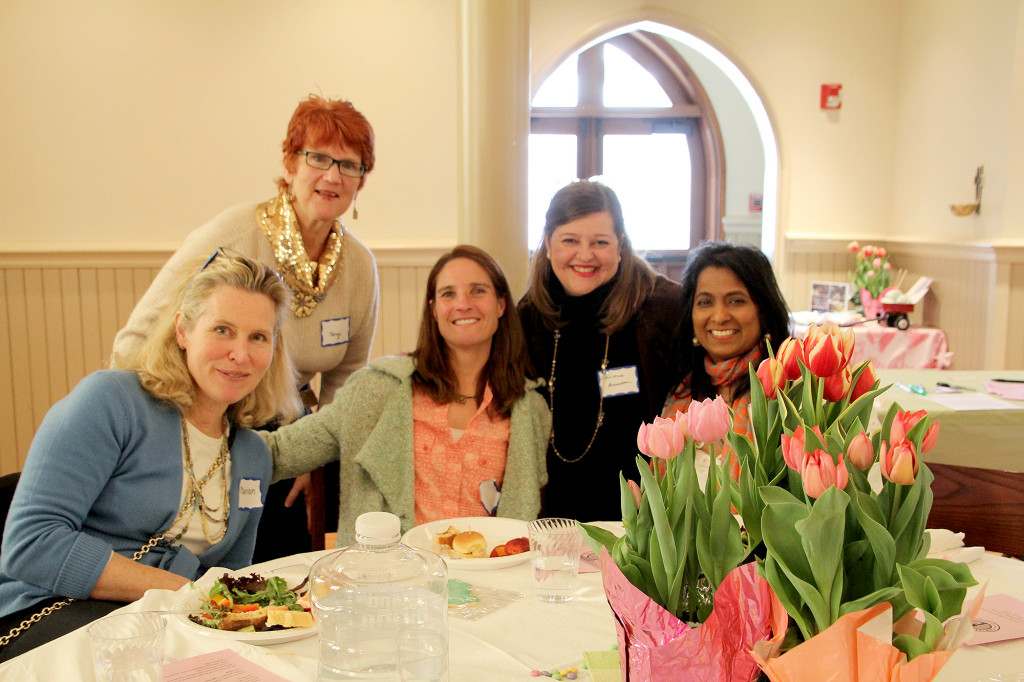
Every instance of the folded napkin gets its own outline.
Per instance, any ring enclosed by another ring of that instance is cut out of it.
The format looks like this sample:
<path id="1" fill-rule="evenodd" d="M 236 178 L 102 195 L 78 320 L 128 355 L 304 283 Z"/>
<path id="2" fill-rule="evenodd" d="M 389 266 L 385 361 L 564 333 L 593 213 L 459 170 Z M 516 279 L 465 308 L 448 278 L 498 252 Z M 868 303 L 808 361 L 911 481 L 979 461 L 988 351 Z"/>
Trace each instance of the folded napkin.
<path id="1" fill-rule="evenodd" d="M 964 533 L 951 531 L 946 529 L 926 529 L 931 539 L 928 558 L 939 558 L 962 563 L 970 563 L 980 558 L 986 552 L 983 546 L 964 547 Z"/>

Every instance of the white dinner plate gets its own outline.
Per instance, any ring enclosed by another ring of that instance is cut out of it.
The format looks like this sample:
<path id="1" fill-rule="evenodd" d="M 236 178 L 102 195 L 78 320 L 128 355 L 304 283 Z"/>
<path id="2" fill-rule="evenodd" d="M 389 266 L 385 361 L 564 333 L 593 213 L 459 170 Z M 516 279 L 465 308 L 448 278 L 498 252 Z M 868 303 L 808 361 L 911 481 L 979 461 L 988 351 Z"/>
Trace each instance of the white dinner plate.
<path id="1" fill-rule="evenodd" d="M 439 548 L 431 541 L 435 534 L 445 531 L 450 525 L 461 531 L 477 531 L 483 535 L 487 543 L 487 554 L 496 546 L 502 545 L 511 539 L 528 536 L 527 522 L 521 520 L 498 517 L 466 517 L 438 521 L 422 524 L 408 531 L 402 538 L 402 542 L 409 546 L 437 553 Z M 444 557 L 450 568 L 464 570 L 493 570 L 517 565 L 529 561 L 530 551 L 518 554 L 491 558 L 464 558 Z"/>
<path id="2" fill-rule="evenodd" d="M 177 598 L 174 610 L 181 612 L 174 615 L 171 619 L 192 633 L 210 637 L 256 645 L 266 645 L 283 643 L 306 638 L 316 634 L 318 628 L 292 628 L 262 632 L 242 632 L 219 630 L 199 625 L 189 620 L 186 612 L 198 612 L 206 599 L 215 579 L 220 577 L 223 573 L 216 575 L 211 575 L 195 582 Z M 259 573 L 264 577 L 278 576 L 284 579 L 289 587 L 295 587 L 306 579 L 310 567 L 303 564 L 297 564 Z M 252 570 L 226 571 L 230 576 L 241 577 L 249 575 L 254 571 Z"/>

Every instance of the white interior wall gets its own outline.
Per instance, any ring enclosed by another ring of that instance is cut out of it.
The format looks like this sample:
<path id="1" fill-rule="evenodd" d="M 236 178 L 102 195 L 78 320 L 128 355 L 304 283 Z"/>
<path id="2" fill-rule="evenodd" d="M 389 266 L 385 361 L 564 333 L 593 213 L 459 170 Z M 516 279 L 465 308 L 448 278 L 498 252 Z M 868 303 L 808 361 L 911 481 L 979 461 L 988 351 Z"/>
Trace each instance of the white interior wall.
<path id="1" fill-rule="evenodd" d="M 456 0 L 293 0 L 185 0 L 141 2 L 134 0 L 0 2 L 0 194 L 6 215 L 0 222 L 0 249 L 175 248 L 186 234 L 230 205 L 272 196 L 281 170 L 280 144 L 294 106 L 310 92 L 350 99 L 375 125 L 377 164 L 358 199 L 359 221 L 346 221 L 369 246 L 429 246 L 455 243 L 457 232 Z"/>
<path id="2" fill-rule="evenodd" d="M 174 248 L 186 233 L 231 204 L 269 196 L 279 169 L 279 145 L 293 105 L 311 90 L 352 99 L 378 129 L 378 164 L 358 202 L 361 219 L 348 222 L 371 247 L 449 245 L 458 239 L 457 25 L 461 0 L 296 0 L 285 4 L 272 0 L 91 0 L 0 3 L 0 197 L 6 212 L 0 223 L 0 250 Z M 783 233 L 960 240 L 1023 240 L 1024 228 L 1003 205 L 1024 176 L 1024 70 L 1021 0 L 777 0 L 755 3 L 744 0 L 537 0 L 529 6 L 533 81 L 583 42 L 626 23 L 648 18 L 694 33 L 718 48 L 742 68 L 761 95 L 776 127 L 781 166 L 779 224 Z M 985 209 L 977 218 L 956 219 L 947 205 L 971 200 L 974 168 L 986 165 Z M 818 109 L 819 87 L 823 82 L 843 83 L 844 109 L 832 115 Z"/>
<path id="3" fill-rule="evenodd" d="M 896 146 L 894 156 L 894 228 L 900 233 L 947 241 L 993 241 L 1024 236 L 1019 220 L 1004 222 L 1012 214 L 1004 215 L 1004 203 L 1016 193 L 1006 185 L 1008 167 L 1015 153 L 1018 166 L 1021 160 L 1021 101 L 1013 103 L 1012 95 L 1020 74 L 1015 72 L 1016 49 L 1020 49 L 1020 3 L 1016 0 L 906 0 L 901 4 L 900 24 L 901 47 L 896 65 L 899 75 Z M 984 164 L 986 178 L 981 215 L 966 217 L 953 216 L 949 204 L 974 202 L 974 170 Z M 1015 148 L 1008 144 L 1011 126 L 1016 126 L 1018 142 Z"/>

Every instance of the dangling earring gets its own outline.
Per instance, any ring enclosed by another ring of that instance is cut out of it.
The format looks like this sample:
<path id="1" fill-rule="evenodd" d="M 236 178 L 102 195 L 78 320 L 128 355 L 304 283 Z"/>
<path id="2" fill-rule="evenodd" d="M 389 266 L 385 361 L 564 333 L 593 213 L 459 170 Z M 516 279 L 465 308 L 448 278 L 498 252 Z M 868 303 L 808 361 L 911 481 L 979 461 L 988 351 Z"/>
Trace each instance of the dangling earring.
<path id="1" fill-rule="evenodd" d="M 692 341 L 692 345 L 695 347 L 700 347 L 701 345 L 697 337 L 693 335 Z"/>
<path id="2" fill-rule="evenodd" d="M 352 214 L 353 220 L 358 220 L 358 211 L 356 203 L 358 194 L 356 193 L 353 197 L 353 209 Z"/>

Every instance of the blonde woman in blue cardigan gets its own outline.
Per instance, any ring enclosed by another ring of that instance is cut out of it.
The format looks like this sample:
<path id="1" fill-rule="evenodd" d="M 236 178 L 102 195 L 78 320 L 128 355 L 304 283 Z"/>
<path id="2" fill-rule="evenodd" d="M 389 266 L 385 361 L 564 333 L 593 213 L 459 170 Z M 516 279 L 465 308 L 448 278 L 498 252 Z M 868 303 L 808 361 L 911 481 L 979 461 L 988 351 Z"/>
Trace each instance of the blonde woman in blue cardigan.
<path id="1" fill-rule="evenodd" d="M 545 458 L 550 429 L 550 412 L 535 388 L 541 383 L 533 379 L 519 321 L 504 274 L 493 258 L 478 248 L 460 245 L 440 258 L 429 274 L 417 348 L 411 355 L 379 358 L 352 376 L 329 406 L 273 433 L 262 434 L 274 455 L 274 477 L 290 477 L 340 458 L 339 547 L 352 542 L 355 518 L 365 511 L 389 511 L 401 517 L 403 531 L 423 523 L 444 518 L 495 515 L 525 519 L 535 519 L 540 510 L 540 493 L 547 480 Z"/>

